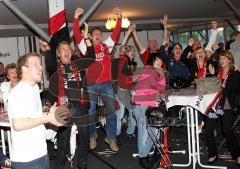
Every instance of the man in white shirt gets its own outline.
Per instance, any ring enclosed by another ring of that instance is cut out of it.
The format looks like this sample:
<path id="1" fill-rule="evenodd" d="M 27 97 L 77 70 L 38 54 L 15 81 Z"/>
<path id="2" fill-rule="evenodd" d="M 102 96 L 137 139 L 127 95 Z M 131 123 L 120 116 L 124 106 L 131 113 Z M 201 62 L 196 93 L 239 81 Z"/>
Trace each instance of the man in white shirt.
<path id="1" fill-rule="evenodd" d="M 237 67 L 240 68 L 240 31 L 235 31 L 233 34 L 234 43 L 233 41 L 230 46 L 230 51 L 232 52 L 234 59 L 235 66 L 239 66 Z"/>
<path id="2" fill-rule="evenodd" d="M 57 126 L 61 126 L 61 124 L 56 120 L 55 116 L 56 104 L 52 106 L 48 114 L 42 114 L 42 107 L 39 92 L 39 88 L 37 84 L 41 81 L 42 75 L 42 67 L 41 62 L 40 55 L 36 53 L 29 53 L 19 58 L 18 63 L 18 74 L 21 80 L 12 90 L 9 96 L 8 110 L 9 118 L 11 126 L 12 148 L 11 154 L 12 168 L 15 169 L 24 169 L 28 168 L 35 169 L 49 169 L 49 160 L 47 155 L 46 134 L 46 130 L 44 124 L 49 123 L 53 124 Z"/>

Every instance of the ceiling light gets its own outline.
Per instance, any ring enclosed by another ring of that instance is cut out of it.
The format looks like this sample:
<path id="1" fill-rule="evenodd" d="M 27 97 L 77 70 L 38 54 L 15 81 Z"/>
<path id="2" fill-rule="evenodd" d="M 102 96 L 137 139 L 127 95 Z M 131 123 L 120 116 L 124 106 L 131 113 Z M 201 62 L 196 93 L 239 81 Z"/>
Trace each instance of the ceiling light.
<path id="1" fill-rule="evenodd" d="M 105 25 L 105 26 L 107 30 L 111 30 L 112 29 L 109 18 L 108 19 Z"/>
<path id="2" fill-rule="evenodd" d="M 128 28 L 130 24 L 130 22 L 127 17 L 123 17 L 122 22 L 122 28 Z"/>
<path id="3" fill-rule="evenodd" d="M 107 30 L 110 30 L 115 28 L 116 24 L 116 19 L 109 17 L 106 22 L 105 26 Z M 130 22 L 127 17 L 123 17 L 122 19 L 122 23 L 121 27 L 124 28 L 128 28 L 130 24 Z"/>
<path id="4" fill-rule="evenodd" d="M 115 28 L 116 24 L 116 20 L 112 18 L 110 20 L 110 25 L 112 29 Z"/>
<path id="5" fill-rule="evenodd" d="M 113 18 L 108 18 L 106 24 L 105 25 L 107 30 L 111 30 L 111 29 L 115 28 L 116 24 L 116 20 Z"/>

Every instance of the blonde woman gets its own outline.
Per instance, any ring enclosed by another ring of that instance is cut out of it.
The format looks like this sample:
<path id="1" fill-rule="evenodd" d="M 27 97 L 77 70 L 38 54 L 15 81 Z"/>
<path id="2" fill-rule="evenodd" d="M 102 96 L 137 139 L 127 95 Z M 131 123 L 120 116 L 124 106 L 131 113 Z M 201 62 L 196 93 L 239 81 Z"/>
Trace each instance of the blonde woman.
<path id="1" fill-rule="evenodd" d="M 221 100 L 219 104 L 219 108 L 217 109 L 216 113 L 218 116 L 222 116 L 222 126 L 224 134 L 226 137 L 229 150 L 233 159 L 236 159 L 238 166 L 240 165 L 240 149 L 238 145 L 238 142 L 231 128 L 234 120 L 235 120 L 234 112 L 237 108 L 235 100 L 236 94 L 240 92 L 239 83 L 240 85 L 240 72 L 235 70 L 234 67 L 234 62 L 232 53 L 228 51 L 224 51 L 219 54 L 219 68 L 218 77 L 219 79 L 222 83 L 222 96 Z M 215 120 L 213 119 L 207 118 L 206 121 L 206 133 L 208 152 L 209 156 L 208 161 L 209 164 L 213 163 L 218 159 L 218 155 L 214 135 Z"/>
<path id="2" fill-rule="evenodd" d="M 2 82 L 0 86 L 0 89 L 4 105 L 4 110 L 6 111 L 8 110 L 7 106 L 8 102 L 8 96 L 13 87 L 15 87 L 15 86 L 18 82 L 19 81 L 17 73 L 17 67 L 15 63 L 10 63 L 12 64 L 8 64 L 5 69 L 6 75 L 9 81 L 7 82 Z"/>

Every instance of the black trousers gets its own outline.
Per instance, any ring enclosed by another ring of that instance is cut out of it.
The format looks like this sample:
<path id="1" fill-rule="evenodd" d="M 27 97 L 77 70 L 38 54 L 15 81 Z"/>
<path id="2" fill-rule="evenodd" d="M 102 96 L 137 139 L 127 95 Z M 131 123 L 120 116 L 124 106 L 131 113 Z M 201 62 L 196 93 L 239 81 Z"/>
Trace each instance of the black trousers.
<path id="1" fill-rule="evenodd" d="M 231 110 L 224 110 L 224 113 L 221 119 L 222 121 L 222 127 L 223 133 L 226 138 L 226 142 L 230 152 L 233 159 L 235 159 L 240 156 L 240 149 L 235 135 L 231 129 L 234 121 L 235 121 L 236 117 L 234 114 L 235 113 Z M 215 156 L 218 154 L 217 149 L 216 140 L 215 142 L 214 131 L 216 119 L 211 119 L 207 117 L 206 120 L 205 128 L 206 136 L 206 143 L 208 150 L 208 156 L 211 157 Z"/>
<path id="2" fill-rule="evenodd" d="M 82 122 L 82 121 L 78 119 L 84 119 L 82 118 L 83 116 L 86 120 L 88 116 L 88 110 L 82 106 L 81 105 L 79 101 L 70 101 L 71 113 L 72 113 L 73 121 L 68 125 L 59 128 L 57 136 L 57 152 L 55 164 L 55 168 L 58 169 L 64 169 L 65 164 L 66 160 L 66 154 L 67 156 L 70 152 L 70 138 L 71 130 L 73 122 L 77 125 L 78 135 L 78 137 L 80 144 L 77 149 L 75 155 L 77 155 L 77 166 L 79 167 L 87 164 L 88 157 L 89 143 L 89 129 L 87 123 L 85 123 L 85 119 L 81 125 L 78 121 Z"/>

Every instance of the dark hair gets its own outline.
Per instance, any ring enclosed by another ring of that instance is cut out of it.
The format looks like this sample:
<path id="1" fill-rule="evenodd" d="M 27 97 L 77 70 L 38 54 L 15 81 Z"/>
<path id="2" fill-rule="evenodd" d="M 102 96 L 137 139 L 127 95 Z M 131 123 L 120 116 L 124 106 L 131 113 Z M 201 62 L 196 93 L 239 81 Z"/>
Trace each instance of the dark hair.
<path id="1" fill-rule="evenodd" d="M 172 46 L 172 50 L 176 45 L 180 46 L 181 50 L 182 49 L 182 45 L 178 42 L 174 43 Z"/>
<path id="2" fill-rule="evenodd" d="M 158 54 L 160 53 L 151 53 L 149 56 L 148 61 L 147 59 L 147 64 L 151 66 L 153 66 L 153 65 L 157 58 L 161 59 L 160 55 Z"/>
<path id="3" fill-rule="evenodd" d="M 17 65 L 14 63 L 10 63 L 12 64 L 8 64 L 5 68 L 5 72 L 7 76 L 8 75 L 8 71 L 11 69 L 17 69 Z"/>
<path id="4" fill-rule="evenodd" d="M 0 65 L 4 65 L 3 66 L 5 65 L 1 62 L 0 61 Z"/>
<path id="5" fill-rule="evenodd" d="M 24 55 L 19 58 L 17 62 L 17 71 L 19 79 L 23 78 L 22 77 L 22 68 L 24 65 L 25 67 L 27 63 L 29 58 L 32 57 L 36 57 L 41 58 L 40 54 L 36 53 L 28 53 Z"/>
<path id="6" fill-rule="evenodd" d="M 101 28 L 99 27 L 95 27 L 91 30 L 90 34 L 92 35 L 93 31 L 98 30 L 101 32 L 102 32 Z"/>

